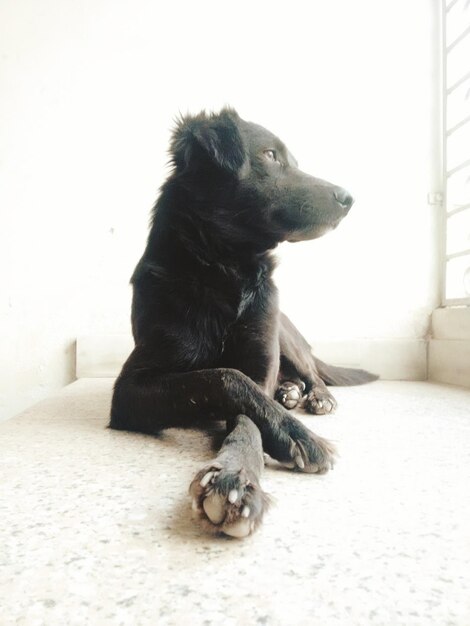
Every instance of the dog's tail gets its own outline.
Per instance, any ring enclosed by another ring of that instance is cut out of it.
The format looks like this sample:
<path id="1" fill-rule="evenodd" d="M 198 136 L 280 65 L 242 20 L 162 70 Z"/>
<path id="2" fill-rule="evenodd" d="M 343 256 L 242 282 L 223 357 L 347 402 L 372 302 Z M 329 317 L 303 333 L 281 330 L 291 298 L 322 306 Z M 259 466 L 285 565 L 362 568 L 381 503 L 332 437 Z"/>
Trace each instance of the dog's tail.
<path id="1" fill-rule="evenodd" d="M 333 386 L 351 386 L 363 384 L 377 380 L 379 376 L 362 369 L 349 368 L 333 366 L 325 363 L 316 357 L 314 357 L 319 376 L 324 381 L 326 385 Z"/>

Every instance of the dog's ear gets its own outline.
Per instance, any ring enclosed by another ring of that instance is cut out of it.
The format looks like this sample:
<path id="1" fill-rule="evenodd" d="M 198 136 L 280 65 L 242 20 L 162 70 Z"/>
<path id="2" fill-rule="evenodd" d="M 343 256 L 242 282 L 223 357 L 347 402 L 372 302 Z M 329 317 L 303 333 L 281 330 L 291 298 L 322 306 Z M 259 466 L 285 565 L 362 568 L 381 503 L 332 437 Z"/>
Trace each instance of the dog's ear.
<path id="1" fill-rule="evenodd" d="M 241 170 L 246 160 L 246 151 L 238 125 L 238 115 L 233 109 L 223 109 L 220 113 L 209 115 L 203 112 L 196 116 L 188 116 L 180 119 L 173 134 L 170 150 L 172 161 L 177 169 L 196 168 L 209 164 L 235 174 Z"/>

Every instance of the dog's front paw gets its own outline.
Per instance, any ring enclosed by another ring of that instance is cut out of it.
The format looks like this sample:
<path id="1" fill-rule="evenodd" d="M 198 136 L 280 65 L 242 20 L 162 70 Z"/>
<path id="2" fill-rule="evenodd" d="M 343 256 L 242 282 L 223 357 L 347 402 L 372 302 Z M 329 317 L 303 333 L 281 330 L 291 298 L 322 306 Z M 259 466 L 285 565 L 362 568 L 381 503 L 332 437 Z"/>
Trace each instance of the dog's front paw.
<path id="1" fill-rule="evenodd" d="M 275 393 L 275 399 L 287 409 L 293 409 L 301 403 L 305 389 L 305 384 L 302 380 L 298 382 L 284 381 L 278 388 Z"/>
<path id="2" fill-rule="evenodd" d="M 304 472 L 322 474 L 333 468 L 337 454 L 336 448 L 332 443 L 310 431 L 298 420 L 291 418 L 281 430 L 281 438 L 276 446 L 279 451 L 281 444 L 285 451 L 284 453 L 276 457 L 281 463 L 287 467 L 300 470 Z"/>
<path id="3" fill-rule="evenodd" d="M 304 401 L 303 408 L 309 413 L 319 415 L 332 414 L 337 407 L 337 402 L 333 396 L 326 387 L 314 386 L 307 395 Z"/>
<path id="4" fill-rule="evenodd" d="M 193 509 L 204 523 L 205 527 L 213 532 L 220 533 L 238 538 L 243 538 L 249 535 L 258 527 L 269 504 L 270 500 L 268 495 L 264 493 L 256 479 L 242 468 L 237 470 L 224 468 L 217 460 L 198 472 L 190 485 L 189 491 L 193 501 Z"/>

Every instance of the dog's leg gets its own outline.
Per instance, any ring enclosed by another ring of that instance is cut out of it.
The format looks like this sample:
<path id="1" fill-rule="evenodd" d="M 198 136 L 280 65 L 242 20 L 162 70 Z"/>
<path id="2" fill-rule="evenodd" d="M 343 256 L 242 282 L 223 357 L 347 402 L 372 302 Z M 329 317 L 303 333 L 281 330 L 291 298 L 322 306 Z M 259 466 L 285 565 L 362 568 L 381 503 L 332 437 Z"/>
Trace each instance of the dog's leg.
<path id="1" fill-rule="evenodd" d="M 232 419 L 241 414 L 249 416 L 260 431 L 264 450 L 272 457 L 287 466 L 311 473 L 324 473 L 332 466 L 335 454 L 334 446 L 308 429 L 265 393 L 249 378 L 237 370 L 225 368 L 203 370 L 173 374 L 164 374 L 139 364 L 139 349 L 136 349 L 124 366 L 123 370 L 116 382 L 112 402 L 110 427 L 154 434 L 163 428 L 182 423 L 189 424 L 199 418 Z"/>
<path id="2" fill-rule="evenodd" d="M 280 336 L 280 346 L 281 350 L 279 382 L 275 397 L 282 404 L 287 408 L 302 407 L 309 413 L 320 414 L 332 413 L 336 409 L 337 403 L 320 376 L 313 356 L 311 347 L 305 339 L 288 318 L 288 317 L 281 313 Z"/>
<path id="3" fill-rule="evenodd" d="M 261 437 L 258 429 L 250 419 L 243 415 L 239 415 L 228 423 L 228 427 L 231 431 L 226 438 L 216 458 L 197 473 L 190 486 L 190 494 L 193 500 L 193 508 L 204 522 L 206 527 L 215 532 L 220 532 L 235 537 L 245 537 L 254 531 L 261 522 L 270 500 L 260 487 L 259 481 L 264 463 Z"/>

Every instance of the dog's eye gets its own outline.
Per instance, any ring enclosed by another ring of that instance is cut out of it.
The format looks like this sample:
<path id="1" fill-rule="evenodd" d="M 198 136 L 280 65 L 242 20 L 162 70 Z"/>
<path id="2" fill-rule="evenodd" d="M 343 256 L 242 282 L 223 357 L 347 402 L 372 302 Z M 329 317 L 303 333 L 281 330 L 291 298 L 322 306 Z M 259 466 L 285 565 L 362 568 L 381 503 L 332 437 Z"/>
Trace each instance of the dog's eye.
<path id="1" fill-rule="evenodd" d="M 271 162 L 276 162 L 277 160 L 276 152 L 273 150 L 264 150 L 264 154 L 268 160 L 273 161 Z"/>

